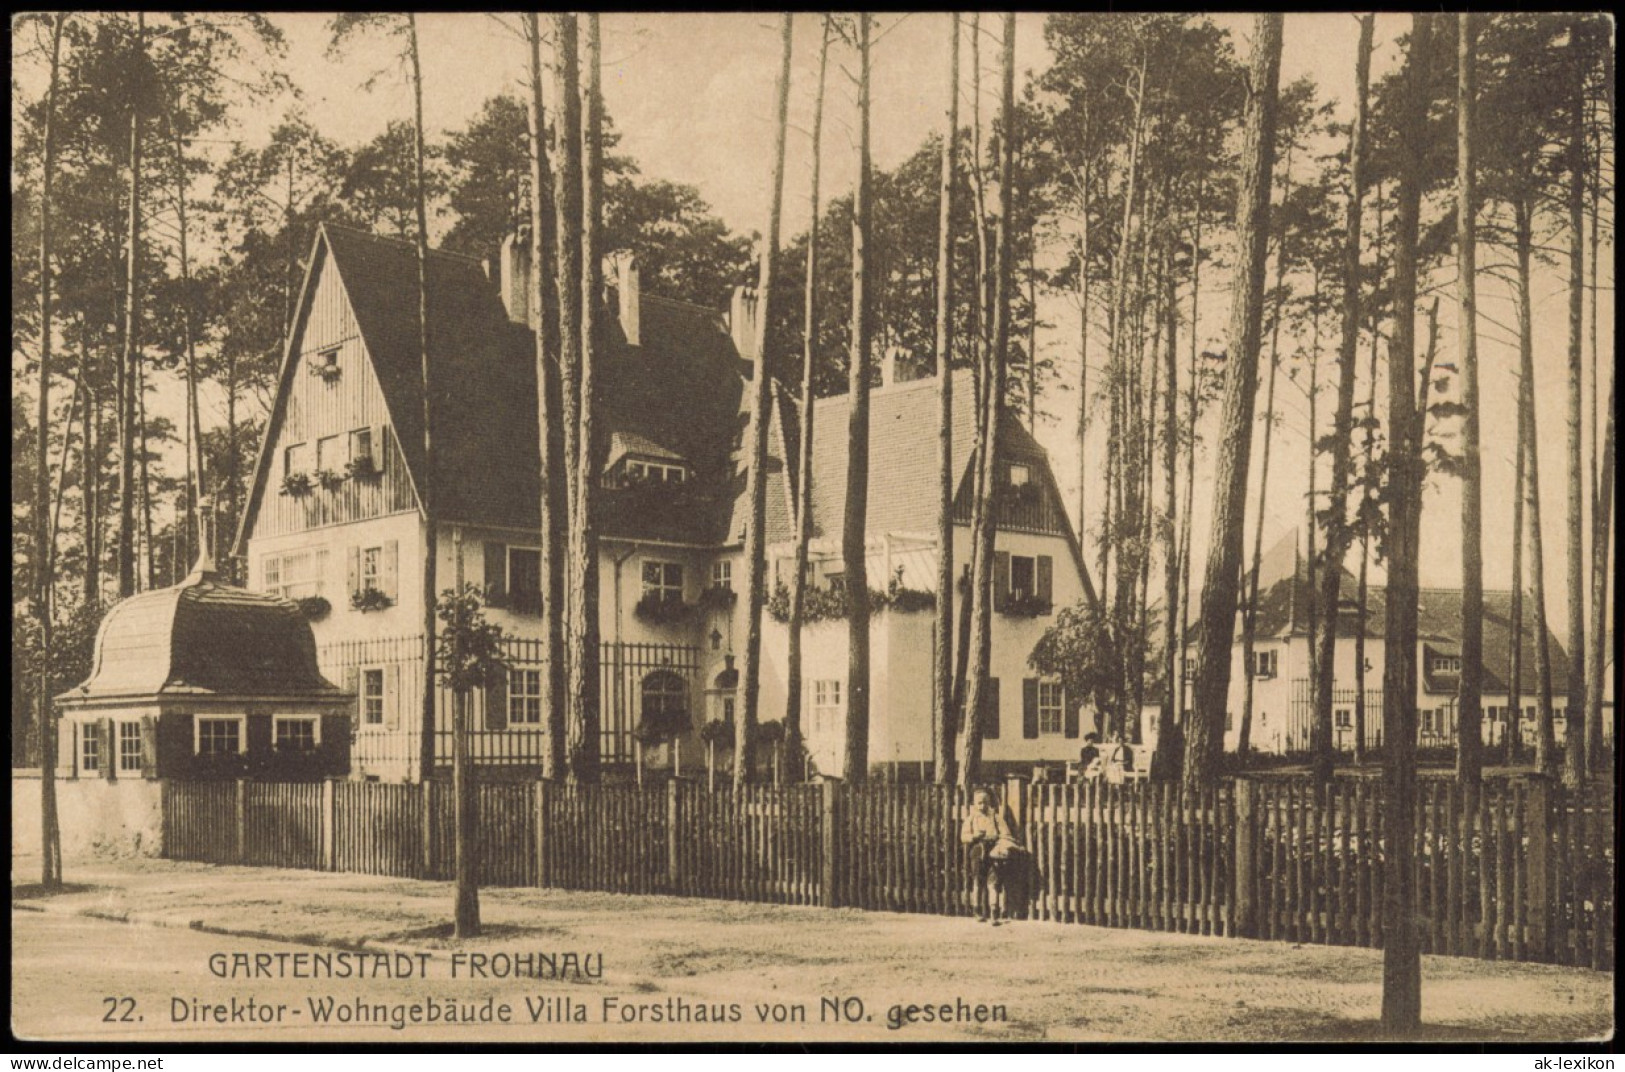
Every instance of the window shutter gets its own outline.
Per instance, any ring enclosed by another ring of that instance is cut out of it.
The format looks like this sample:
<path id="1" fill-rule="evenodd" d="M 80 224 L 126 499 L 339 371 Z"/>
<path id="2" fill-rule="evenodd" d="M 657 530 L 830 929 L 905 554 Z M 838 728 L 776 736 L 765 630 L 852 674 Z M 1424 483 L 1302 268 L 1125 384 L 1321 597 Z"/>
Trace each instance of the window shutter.
<path id="1" fill-rule="evenodd" d="M 1011 573 L 1010 562 L 1010 553 L 1002 551 L 995 551 L 993 605 L 994 611 L 1003 611 L 1009 598 Z"/>
<path id="2" fill-rule="evenodd" d="M 59 721 L 57 728 L 58 736 L 56 773 L 58 777 L 73 778 L 78 766 L 78 746 L 77 722 L 64 718 Z"/>
<path id="3" fill-rule="evenodd" d="M 1024 678 L 1023 683 L 1023 738 L 1028 739 L 1036 739 L 1038 735 L 1038 682 L 1036 678 Z"/>
<path id="4" fill-rule="evenodd" d="M 117 775 L 118 758 L 117 753 L 118 744 L 115 724 L 112 719 L 102 719 L 98 724 L 100 739 L 100 752 L 101 774 L 108 781 L 114 780 Z"/>
<path id="5" fill-rule="evenodd" d="M 505 573 L 507 547 L 503 542 L 487 541 L 484 546 L 484 579 L 488 598 L 492 600 L 501 600 L 506 596 Z"/>
<path id="6" fill-rule="evenodd" d="M 1079 721 L 1079 712 L 1076 704 L 1070 702 L 1070 698 L 1066 695 L 1063 688 L 1062 693 L 1064 736 L 1069 739 L 1075 739 L 1079 737 L 1080 730 Z"/>
<path id="7" fill-rule="evenodd" d="M 384 684 L 383 707 L 385 728 L 392 731 L 399 729 L 401 722 L 400 713 L 401 689 L 401 663 L 395 662 L 385 667 L 383 678 Z"/>
<path id="8" fill-rule="evenodd" d="M 324 595 L 326 591 L 326 585 L 329 551 L 325 547 L 316 549 L 313 560 L 314 578 L 317 595 Z"/>
<path id="9" fill-rule="evenodd" d="M 143 778 L 152 779 L 157 778 L 157 730 L 156 719 L 151 715 L 142 717 L 140 721 L 141 743 L 141 773 Z"/>
<path id="10" fill-rule="evenodd" d="M 350 546 L 347 550 L 347 587 L 349 595 L 353 598 L 359 594 L 360 588 L 360 575 L 359 546 Z"/>
<path id="11" fill-rule="evenodd" d="M 997 740 L 1000 735 L 1000 683 L 998 678 L 989 678 L 985 692 L 984 710 L 982 716 L 983 740 Z"/>
<path id="12" fill-rule="evenodd" d="M 386 448 L 386 437 L 387 431 L 386 426 L 380 425 L 372 428 L 372 458 L 374 466 L 382 473 L 386 471 L 386 462 L 389 452 Z"/>
<path id="13" fill-rule="evenodd" d="M 380 582 L 385 596 L 392 600 L 397 600 L 397 585 L 398 541 L 392 540 L 385 542 L 383 546 L 382 562 L 380 570 Z"/>
<path id="14" fill-rule="evenodd" d="M 1047 604 L 1052 603 L 1053 561 L 1051 556 L 1039 555 L 1036 560 L 1036 580 L 1037 596 L 1039 600 Z"/>
<path id="15" fill-rule="evenodd" d="M 356 666 L 349 666 L 344 669 L 342 687 L 353 696 L 351 708 L 351 727 L 352 735 L 362 724 L 363 700 L 361 694 L 360 679 L 360 668 Z"/>
<path id="16" fill-rule="evenodd" d="M 508 722 L 508 672 L 505 670 L 498 673 L 485 689 L 485 729 L 497 731 L 506 730 Z"/>

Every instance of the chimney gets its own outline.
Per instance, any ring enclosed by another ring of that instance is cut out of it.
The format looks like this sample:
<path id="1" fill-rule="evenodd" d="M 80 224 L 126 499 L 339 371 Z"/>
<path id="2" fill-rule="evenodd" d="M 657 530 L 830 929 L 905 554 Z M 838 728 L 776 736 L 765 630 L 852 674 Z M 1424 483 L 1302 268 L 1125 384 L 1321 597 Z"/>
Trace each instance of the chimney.
<path id="1" fill-rule="evenodd" d="M 739 285 L 734 287 L 730 304 L 729 321 L 730 333 L 736 349 L 743 359 L 753 362 L 757 361 L 756 339 L 758 300 L 755 288 Z"/>
<path id="2" fill-rule="evenodd" d="M 532 263 L 529 239 L 516 233 L 509 233 L 504 239 L 501 247 L 497 277 L 500 295 L 510 322 L 535 328 L 536 323 L 531 311 Z"/>
<path id="3" fill-rule="evenodd" d="M 893 345 L 887 349 L 881 363 L 881 386 L 887 388 L 903 381 L 902 371 L 905 352 L 902 347 Z"/>
<path id="4" fill-rule="evenodd" d="M 612 273 L 616 282 L 620 323 L 627 342 L 630 346 L 640 346 L 641 277 L 632 251 L 622 250 L 612 255 Z"/>

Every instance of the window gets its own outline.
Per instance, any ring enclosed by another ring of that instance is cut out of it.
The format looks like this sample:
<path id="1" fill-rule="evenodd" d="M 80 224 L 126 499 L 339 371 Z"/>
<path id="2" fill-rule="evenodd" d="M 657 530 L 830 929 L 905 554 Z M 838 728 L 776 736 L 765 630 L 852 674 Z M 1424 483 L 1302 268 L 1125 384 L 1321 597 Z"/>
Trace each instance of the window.
<path id="1" fill-rule="evenodd" d="M 1258 678 L 1275 678 L 1278 668 L 1278 652 L 1273 650 L 1255 652 L 1254 671 L 1254 676 Z"/>
<path id="2" fill-rule="evenodd" d="M 1460 656 L 1433 656 L 1432 661 L 1432 672 L 1438 674 L 1459 674 L 1461 669 Z"/>
<path id="3" fill-rule="evenodd" d="M 1040 681 L 1038 685 L 1038 729 L 1041 734 L 1058 734 L 1063 732 L 1064 702 L 1064 691 L 1060 683 Z"/>
<path id="4" fill-rule="evenodd" d="M 361 556 L 360 591 L 374 590 L 382 591 L 381 576 L 382 549 L 377 547 L 362 549 Z"/>
<path id="5" fill-rule="evenodd" d="M 833 571 L 825 574 L 825 581 L 830 592 L 841 592 L 845 591 L 845 576 L 844 571 Z"/>
<path id="6" fill-rule="evenodd" d="M 363 723 L 367 725 L 379 725 L 383 723 L 384 700 L 384 673 L 382 669 L 366 669 L 362 675 L 362 711 Z"/>
<path id="7" fill-rule="evenodd" d="M 1010 464 L 1008 471 L 1008 483 L 1015 488 L 1027 485 L 1031 478 L 1031 472 L 1029 466 L 1022 464 Z"/>
<path id="8" fill-rule="evenodd" d="M 528 613 L 540 613 L 542 608 L 541 562 L 539 549 L 516 547 L 509 546 L 507 558 L 507 589 L 509 605 L 512 610 Z"/>
<path id="9" fill-rule="evenodd" d="M 542 720 L 542 672 L 538 669 L 516 669 L 509 670 L 508 709 L 508 725 L 532 726 L 540 725 Z"/>
<path id="10" fill-rule="evenodd" d="M 197 718 L 196 723 L 196 752 L 201 755 L 233 755 L 242 751 L 243 738 L 241 721 L 236 718 Z"/>
<path id="11" fill-rule="evenodd" d="M 81 738 L 80 771 L 86 773 L 100 771 L 100 737 L 97 726 L 93 724 L 81 724 Z"/>
<path id="12" fill-rule="evenodd" d="M 318 439 L 316 453 L 316 467 L 317 471 L 342 472 L 350 459 L 344 456 L 348 437 L 336 435 Z"/>
<path id="13" fill-rule="evenodd" d="M 651 673 L 644 678 L 641 685 L 641 702 L 642 718 L 650 724 L 667 726 L 686 725 L 689 712 L 689 700 L 687 683 L 678 675 L 670 671 L 660 670 Z"/>
<path id="14" fill-rule="evenodd" d="M 319 358 L 321 365 L 327 368 L 336 368 L 338 363 L 339 348 L 333 348 L 321 352 Z"/>
<path id="15" fill-rule="evenodd" d="M 350 433 L 350 461 L 357 465 L 371 465 L 377 468 L 377 460 L 373 451 L 373 434 L 370 428 L 357 429 Z"/>
<path id="16" fill-rule="evenodd" d="M 1337 728 L 1344 729 L 1352 728 L 1352 713 L 1351 709 L 1343 708 L 1338 708 L 1334 710 L 1334 724 Z"/>
<path id="17" fill-rule="evenodd" d="M 1029 556 L 1012 555 L 1010 559 L 1010 595 L 1021 600 L 1036 596 L 1036 581 L 1037 573 L 1036 558 Z"/>
<path id="18" fill-rule="evenodd" d="M 324 548 L 313 551 L 305 550 L 268 555 L 263 559 L 262 574 L 262 588 L 267 592 L 292 600 L 323 594 L 323 576 L 325 572 L 327 552 Z"/>
<path id="19" fill-rule="evenodd" d="M 813 681 L 812 723 L 809 731 L 814 735 L 826 738 L 841 733 L 842 719 L 842 682 L 838 679 Z"/>
<path id="20" fill-rule="evenodd" d="M 713 562 L 711 574 L 711 582 L 713 587 L 731 589 L 731 560 L 724 559 Z"/>
<path id="21" fill-rule="evenodd" d="M 308 444 L 302 443 L 288 445 L 284 450 L 284 476 L 306 472 L 309 459 L 309 449 Z"/>
<path id="22" fill-rule="evenodd" d="M 680 564 L 667 562 L 645 561 L 642 568 L 643 584 L 643 593 L 645 597 L 653 597 L 663 602 L 681 602 L 683 595 L 683 569 Z"/>
<path id="23" fill-rule="evenodd" d="M 311 717 L 291 717 L 277 716 L 274 720 L 274 746 L 277 751 L 302 752 L 314 751 L 319 741 L 318 719 Z"/>
<path id="24" fill-rule="evenodd" d="M 141 723 L 134 721 L 123 721 L 118 723 L 118 771 L 122 773 L 133 772 L 138 773 L 142 771 L 142 744 Z"/>
<path id="25" fill-rule="evenodd" d="M 686 472 L 683 466 L 637 461 L 628 461 L 626 470 L 633 483 L 681 484 L 686 478 Z"/>

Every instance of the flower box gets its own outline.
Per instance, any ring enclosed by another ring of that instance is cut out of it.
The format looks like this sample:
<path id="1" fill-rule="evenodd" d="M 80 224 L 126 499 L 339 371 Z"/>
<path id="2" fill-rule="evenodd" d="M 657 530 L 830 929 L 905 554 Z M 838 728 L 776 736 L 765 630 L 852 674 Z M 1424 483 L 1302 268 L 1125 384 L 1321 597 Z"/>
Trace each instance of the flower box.
<path id="1" fill-rule="evenodd" d="M 324 490 L 332 491 L 340 487 L 346 478 L 344 473 L 326 469 L 322 469 L 315 472 L 314 479 Z"/>
<path id="2" fill-rule="evenodd" d="M 385 609 L 393 605 L 394 601 L 379 590 L 372 588 L 368 588 L 352 594 L 351 601 L 352 608 L 363 613 Z"/>
<path id="3" fill-rule="evenodd" d="M 362 457 L 351 461 L 346 465 L 345 474 L 352 479 L 367 482 L 375 482 L 382 477 L 382 470 L 371 457 Z"/>
<path id="4" fill-rule="evenodd" d="M 281 494 L 297 498 L 307 495 L 311 492 L 314 486 L 311 475 L 303 472 L 295 472 L 285 475 L 281 487 Z"/>
<path id="5" fill-rule="evenodd" d="M 672 625 L 686 622 L 691 619 L 695 609 L 693 605 L 677 600 L 663 599 L 656 595 L 650 594 L 641 598 L 634 608 L 634 616 L 644 623 L 654 625 Z"/>

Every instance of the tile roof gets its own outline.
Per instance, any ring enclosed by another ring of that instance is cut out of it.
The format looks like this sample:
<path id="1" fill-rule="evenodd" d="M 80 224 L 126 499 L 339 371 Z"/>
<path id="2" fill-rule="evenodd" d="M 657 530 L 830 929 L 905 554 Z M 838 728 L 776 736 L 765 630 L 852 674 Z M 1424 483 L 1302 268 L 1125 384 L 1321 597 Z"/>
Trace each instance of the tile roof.
<path id="1" fill-rule="evenodd" d="M 511 321 L 479 263 L 461 256 L 432 250 L 429 261 L 430 366 L 433 383 L 436 512 L 445 520 L 532 529 L 539 524 L 534 334 Z M 725 471 L 732 413 L 738 411 L 739 363 L 717 313 L 684 303 L 647 296 L 641 310 L 643 346 L 629 347 L 614 315 L 607 317 L 609 344 L 596 370 L 599 431 L 612 439 L 652 444 L 687 460 L 703 480 Z M 330 225 L 322 229 L 373 361 L 409 469 L 417 477 L 423 472 L 421 366 L 416 304 L 416 256 L 413 244 Z M 701 502 L 699 509 L 661 510 L 611 491 L 600 498 L 600 535 L 706 542 L 718 531 L 726 501 Z"/>
<path id="2" fill-rule="evenodd" d="M 938 394 L 935 376 L 874 389 L 870 397 L 870 455 L 867 526 L 872 533 L 932 533 L 936 530 L 938 495 Z M 838 538 L 844 522 L 850 411 L 849 396 L 843 394 L 814 400 L 812 506 L 815 537 Z M 952 452 L 959 495 L 966 495 L 965 476 L 975 439 L 974 390 L 970 369 L 953 372 Z M 1047 455 L 1017 418 L 1007 415 L 1001 430 L 1004 448 L 1011 455 L 1047 461 Z M 788 517 L 779 528 L 769 521 L 769 543 L 794 539 Z"/>

